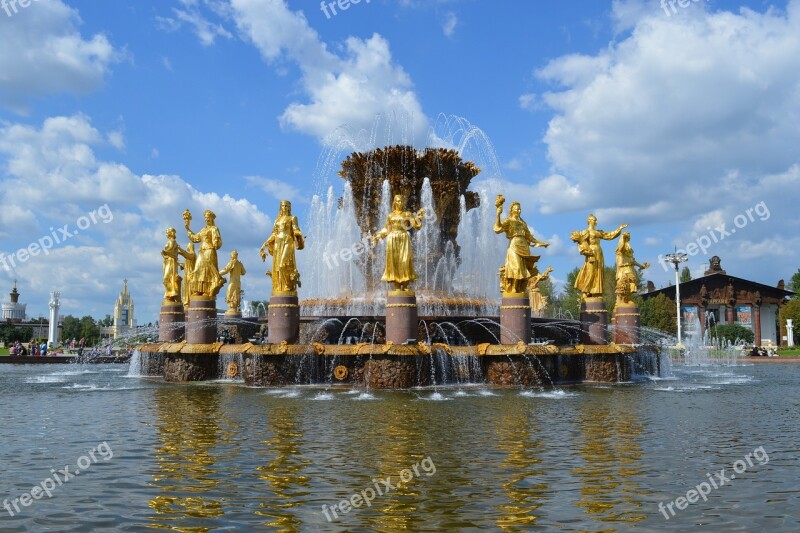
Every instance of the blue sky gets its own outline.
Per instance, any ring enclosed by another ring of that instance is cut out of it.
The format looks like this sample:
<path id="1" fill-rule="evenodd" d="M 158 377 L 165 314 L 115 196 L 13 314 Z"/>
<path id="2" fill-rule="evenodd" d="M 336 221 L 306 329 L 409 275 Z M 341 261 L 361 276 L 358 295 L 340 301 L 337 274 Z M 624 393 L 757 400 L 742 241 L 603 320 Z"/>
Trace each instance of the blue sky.
<path id="1" fill-rule="evenodd" d="M 443 129 L 441 117 L 459 117 L 485 134 L 466 143 L 464 155 L 485 169 L 472 187 L 523 201 L 524 216 L 540 238 L 553 242 L 539 264 L 554 266 L 557 282 L 582 261 L 568 234 L 584 227 L 587 213 L 595 211 L 604 230 L 628 222 L 638 259 L 654 263 L 674 246 L 710 242 L 706 253 L 693 253 L 688 264 L 700 276 L 712 254 L 720 255 L 727 272 L 769 284 L 791 277 L 800 264 L 800 219 L 796 209 L 800 179 L 800 1 L 702 1 L 662 8 L 659 1 L 362 1 L 327 18 L 318 2 L 261 0 L 89 1 L 42 0 L 23 6 L 0 8 L 0 251 L 7 260 L 0 268 L 0 290 L 17 280 L 31 316 L 46 314 L 47 292 L 61 290 L 65 314 L 109 314 L 124 277 L 128 279 L 140 324 L 155 320 L 161 298 L 160 255 L 165 227 L 180 226 L 183 208 L 216 210 L 224 242 L 220 262 L 236 247 L 249 272 L 242 282 L 248 299 L 266 298 L 270 288 L 256 251 L 269 232 L 279 199 L 290 198 L 304 226 L 311 197 L 332 185 L 341 194 L 336 163 L 355 149 L 405 140 L 421 147 L 464 139 Z M 18 252 L 67 224 L 73 229 L 91 211 L 114 215 L 108 222 L 98 216 L 82 230 L 36 256 L 21 259 Z M 655 264 L 645 276 L 662 287 L 671 275 Z M 612 257 L 615 243 L 608 242 L 605 256 Z"/>

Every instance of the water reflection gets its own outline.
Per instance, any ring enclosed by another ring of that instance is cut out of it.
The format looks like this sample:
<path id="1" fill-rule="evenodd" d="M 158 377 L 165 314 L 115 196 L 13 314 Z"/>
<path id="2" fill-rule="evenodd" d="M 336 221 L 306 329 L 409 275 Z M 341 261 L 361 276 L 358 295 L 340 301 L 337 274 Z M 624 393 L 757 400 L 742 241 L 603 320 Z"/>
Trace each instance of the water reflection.
<path id="1" fill-rule="evenodd" d="M 149 502 L 149 507 L 157 513 L 151 517 L 152 526 L 175 528 L 180 530 L 205 531 L 211 529 L 192 519 L 205 519 L 223 516 L 222 499 L 218 494 L 212 494 L 220 483 L 215 466 L 217 459 L 210 453 L 223 435 L 217 421 L 220 416 L 220 393 L 218 389 L 183 388 L 179 389 L 154 389 L 157 436 L 159 443 L 155 450 L 155 460 L 157 469 L 153 472 L 151 485 L 158 492 Z"/>
<path id="2" fill-rule="evenodd" d="M 536 512 L 542 505 L 548 490 L 548 484 L 544 481 L 546 473 L 541 464 L 542 460 L 539 455 L 543 450 L 542 438 L 537 438 L 532 435 L 532 431 L 538 431 L 541 422 L 536 415 L 527 411 L 531 408 L 527 407 L 509 411 L 500 416 L 496 426 L 497 440 L 497 448 L 506 455 L 499 467 L 507 470 L 502 486 L 507 501 L 498 506 L 499 516 L 495 523 L 502 531 L 516 531 L 520 528 L 533 527 L 542 515 Z"/>
<path id="3" fill-rule="evenodd" d="M 642 497 L 649 493 L 636 482 L 636 478 L 644 474 L 641 463 L 642 458 L 641 439 L 643 428 L 636 418 L 636 414 L 630 405 L 616 405 L 621 402 L 586 402 L 578 418 L 580 433 L 578 440 L 578 450 L 584 465 L 572 468 L 572 473 L 583 481 L 577 506 L 593 519 L 604 522 L 637 522 L 645 519 L 647 515 L 642 512 Z"/>
<path id="4" fill-rule="evenodd" d="M 256 514 L 269 519 L 263 524 L 277 531 L 291 533 L 299 531 L 303 522 L 296 512 L 310 492 L 310 478 L 303 473 L 311 463 L 310 459 L 303 456 L 302 448 L 305 440 L 304 430 L 302 426 L 303 414 L 299 408 L 282 405 L 272 407 L 267 415 L 266 426 L 270 431 L 270 437 L 262 443 L 264 447 L 260 455 L 269 454 L 265 464 L 256 468 L 259 478 L 267 483 L 267 489 L 274 496 L 261 501 Z"/>

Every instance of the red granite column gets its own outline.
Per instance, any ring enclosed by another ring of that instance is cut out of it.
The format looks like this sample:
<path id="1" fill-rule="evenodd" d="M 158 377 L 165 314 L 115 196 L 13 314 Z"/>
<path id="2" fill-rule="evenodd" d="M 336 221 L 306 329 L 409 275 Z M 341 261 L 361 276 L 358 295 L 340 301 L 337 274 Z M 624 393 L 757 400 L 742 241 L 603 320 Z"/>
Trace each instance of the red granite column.
<path id="1" fill-rule="evenodd" d="M 388 292 L 386 311 L 386 340 L 390 341 L 394 344 L 404 344 L 410 341 L 417 342 L 418 336 L 418 312 L 416 298 L 414 291 L 409 291 L 394 290 Z"/>
<path id="2" fill-rule="evenodd" d="M 170 302 L 162 304 L 159 319 L 159 336 L 158 340 L 161 342 L 178 342 L 183 339 L 185 329 L 184 325 L 185 317 L 183 305 L 179 302 Z"/>
<path id="3" fill-rule="evenodd" d="M 597 345 L 604 345 L 608 344 L 607 336 L 608 322 L 608 314 L 602 297 L 591 297 L 586 299 L 581 304 L 581 313 L 580 320 L 582 324 L 582 341 L 584 344 Z"/>
<path id="4" fill-rule="evenodd" d="M 217 334 L 217 319 L 216 300 L 202 296 L 193 295 L 190 299 L 188 310 L 188 316 L 186 330 L 186 340 L 187 344 L 211 344 L 216 342 Z"/>
<path id="5" fill-rule="evenodd" d="M 285 340 L 288 344 L 294 344 L 298 342 L 299 338 L 299 334 L 300 314 L 299 309 L 298 296 L 296 292 L 274 293 L 270 298 L 268 314 L 268 337 L 269 343 L 278 344 Z"/>
<path id="6" fill-rule="evenodd" d="M 501 344 L 517 344 L 520 340 L 529 345 L 531 339 L 531 313 L 530 300 L 528 294 L 515 294 L 503 293 L 501 301 L 500 317 L 501 333 Z"/>

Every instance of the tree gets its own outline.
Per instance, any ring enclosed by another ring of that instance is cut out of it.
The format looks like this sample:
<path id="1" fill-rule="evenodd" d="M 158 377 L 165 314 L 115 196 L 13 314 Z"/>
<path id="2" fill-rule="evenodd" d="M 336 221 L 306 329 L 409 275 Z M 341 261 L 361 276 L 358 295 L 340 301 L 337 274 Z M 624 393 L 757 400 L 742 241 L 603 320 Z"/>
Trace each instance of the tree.
<path id="1" fill-rule="evenodd" d="M 800 297 L 796 296 L 781 307 L 779 314 L 779 321 L 781 326 L 785 326 L 787 319 L 793 319 L 793 332 L 795 343 L 796 344 L 800 343 Z"/>
<path id="2" fill-rule="evenodd" d="M 657 329 L 667 333 L 673 334 L 677 334 L 677 314 L 675 302 L 666 297 L 662 292 L 655 297 L 643 300 L 640 305 L 640 318 L 642 326 Z"/>
<path id="3" fill-rule="evenodd" d="M 574 288 L 574 283 L 580 269 L 576 267 L 568 273 L 563 289 L 557 295 L 552 298 L 550 306 L 552 309 L 559 308 L 563 315 L 571 315 L 574 320 L 579 319 L 580 311 L 580 292 Z"/>
<path id="4" fill-rule="evenodd" d="M 0 324 L 0 340 L 8 345 L 15 342 L 27 342 L 32 338 L 33 334 L 32 328 L 28 326 L 20 327 L 16 327 L 12 324 L 8 323 Z"/>
<path id="5" fill-rule="evenodd" d="M 752 344 L 754 341 L 754 335 L 753 331 L 746 327 L 736 324 L 722 324 L 710 329 L 711 336 L 718 344 L 734 344 L 743 342 L 747 344 Z"/>
<path id="6" fill-rule="evenodd" d="M 794 297 L 796 299 L 800 298 L 800 268 L 792 277 L 789 283 L 787 288 L 791 291 L 796 293 Z"/>
<path id="7" fill-rule="evenodd" d="M 81 332 L 80 337 L 84 338 L 88 344 L 94 344 L 100 339 L 100 330 L 95 321 L 91 316 L 87 315 L 80 319 L 80 326 Z"/>
<path id="8" fill-rule="evenodd" d="M 684 283 L 692 280 L 692 277 L 691 272 L 688 266 L 684 266 L 680 274 L 680 283 Z"/>
<path id="9" fill-rule="evenodd" d="M 63 317 L 62 326 L 62 337 L 66 343 L 66 339 L 79 339 L 82 337 L 81 332 L 81 324 L 79 319 L 71 315 L 67 315 Z"/>
<path id="10" fill-rule="evenodd" d="M 111 315 L 110 314 L 106 314 L 104 318 L 97 323 L 101 327 L 108 327 L 113 326 L 113 319 Z"/>

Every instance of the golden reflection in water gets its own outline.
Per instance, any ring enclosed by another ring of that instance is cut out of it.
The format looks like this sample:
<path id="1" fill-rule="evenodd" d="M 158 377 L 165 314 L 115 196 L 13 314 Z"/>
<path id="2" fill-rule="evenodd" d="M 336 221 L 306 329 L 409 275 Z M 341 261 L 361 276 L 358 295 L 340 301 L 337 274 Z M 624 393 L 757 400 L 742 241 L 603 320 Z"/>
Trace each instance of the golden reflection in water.
<path id="1" fill-rule="evenodd" d="M 499 466 L 511 472 L 510 477 L 502 485 L 507 497 L 508 501 L 500 505 L 498 509 L 500 514 L 496 522 L 497 527 L 504 531 L 516 531 L 534 526 L 541 515 L 534 512 L 542 506 L 548 490 L 548 484 L 543 481 L 545 473 L 541 458 L 536 455 L 542 451 L 542 440 L 537 438 L 532 438 L 531 432 L 538 429 L 539 421 L 534 419 L 526 407 L 511 411 L 507 411 L 500 416 L 496 426 L 497 438 L 497 449 L 506 454 Z"/>
<path id="2" fill-rule="evenodd" d="M 359 513 L 359 519 L 364 527 L 370 530 L 382 532 L 411 531 L 419 530 L 425 519 L 421 512 L 421 485 L 427 478 L 422 469 L 418 468 L 421 479 L 416 476 L 406 483 L 400 482 L 400 472 L 404 469 L 409 469 L 430 455 L 425 437 L 422 433 L 423 425 L 420 420 L 420 401 L 411 400 L 400 403 L 394 408 L 382 410 L 382 416 L 375 419 L 373 427 L 375 431 L 371 436 L 375 443 L 374 452 L 379 455 L 380 464 L 373 476 L 375 480 L 391 477 L 391 482 L 394 488 L 387 492 L 382 483 L 377 484 L 385 494 L 376 497 L 373 506 L 379 513 Z M 374 485 L 370 478 L 363 488 Z"/>
<path id="3" fill-rule="evenodd" d="M 577 504 L 585 513 L 597 521 L 634 523 L 646 519 L 646 514 L 642 513 L 641 496 L 648 494 L 634 480 L 636 476 L 642 475 L 641 461 L 643 454 L 639 440 L 643 429 L 630 405 L 624 405 L 620 402 L 586 402 L 585 407 L 579 416 L 580 432 L 579 452 L 585 465 L 572 469 L 572 474 L 583 479 L 581 497 Z"/>
<path id="4" fill-rule="evenodd" d="M 269 498 L 270 503 L 261 502 L 256 514 L 269 519 L 264 525 L 277 531 L 289 533 L 299 532 L 303 523 L 294 509 L 302 504 L 301 500 L 310 494 L 310 478 L 302 473 L 312 461 L 303 456 L 304 432 L 302 425 L 303 412 L 293 407 L 276 406 L 267 413 L 266 426 L 272 435 L 263 443 L 264 451 L 271 457 L 265 465 L 256 467 L 258 477 L 267 483 L 267 489 L 275 495 Z"/>
<path id="5" fill-rule="evenodd" d="M 221 500 L 208 497 L 207 493 L 217 488 L 220 483 L 216 475 L 215 458 L 209 453 L 216 445 L 222 436 L 217 421 L 220 415 L 219 391 L 214 389 L 187 388 L 183 389 L 156 389 L 154 395 L 156 410 L 156 426 L 159 444 L 155 450 L 157 469 L 150 485 L 156 487 L 160 493 L 149 501 L 149 507 L 155 511 L 150 527 L 174 529 L 180 531 L 210 531 L 205 527 L 184 527 L 177 524 L 187 518 L 209 518 L 221 516 L 223 512 Z"/>

